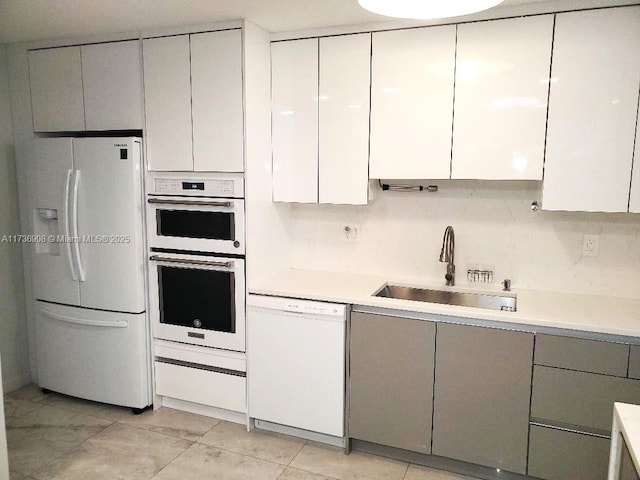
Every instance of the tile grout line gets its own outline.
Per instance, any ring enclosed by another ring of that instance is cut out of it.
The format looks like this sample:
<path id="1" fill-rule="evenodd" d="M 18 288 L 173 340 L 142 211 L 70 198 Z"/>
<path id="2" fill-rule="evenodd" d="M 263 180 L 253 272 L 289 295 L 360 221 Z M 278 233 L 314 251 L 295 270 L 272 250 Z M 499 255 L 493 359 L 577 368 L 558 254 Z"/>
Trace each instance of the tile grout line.
<path id="1" fill-rule="evenodd" d="M 402 478 L 402 480 L 406 480 L 407 475 L 410 467 L 411 463 L 407 462 L 407 465 L 404 474 Z"/>

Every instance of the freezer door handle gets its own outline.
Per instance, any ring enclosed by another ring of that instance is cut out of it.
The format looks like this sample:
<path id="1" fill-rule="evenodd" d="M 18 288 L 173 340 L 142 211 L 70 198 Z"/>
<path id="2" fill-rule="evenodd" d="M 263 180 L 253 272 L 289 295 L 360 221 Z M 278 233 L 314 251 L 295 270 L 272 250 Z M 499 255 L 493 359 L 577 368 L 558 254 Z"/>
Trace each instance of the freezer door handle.
<path id="1" fill-rule="evenodd" d="M 65 238 L 64 238 L 68 267 L 73 281 L 77 281 L 77 275 L 75 269 L 72 255 L 72 251 L 70 227 L 71 192 L 71 183 L 73 171 L 70 169 L 67 170 L 65 186 L 63 218 L 63 225 Z"/>
<path id="2" fill-rule="evenodd" d="M 71 224 L 73 240 L 73 248 L 76 265 L 78 269 L 78 277 L 81 282 L 85 282 L 85 273 L 83 267 L 81 258 L 78 231 L 78 193 L 80 177 L 80 170 L 74 170 L 73 185 L 71 202 L 72 210 L 72 220 Z"/>
<path id="3" fill-rule="evenodd" d="M 40 309 L 41 313 L 47 317 L 56 320 L 67 323 L 96 327 L 123 328 L 127 328 L 129 323 L 125 320 L 117 320 L 107 321 L 83 319 L 55 313 L 45 309 Z"/>

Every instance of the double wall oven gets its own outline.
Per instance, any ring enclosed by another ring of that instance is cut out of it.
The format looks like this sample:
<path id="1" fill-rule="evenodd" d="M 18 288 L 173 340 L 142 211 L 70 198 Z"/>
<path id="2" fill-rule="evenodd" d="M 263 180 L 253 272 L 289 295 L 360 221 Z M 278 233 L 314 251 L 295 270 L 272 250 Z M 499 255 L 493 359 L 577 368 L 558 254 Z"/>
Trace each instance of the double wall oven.
<path id="1" fill-rule="evenodd" d="M 147 200 L 150 283 L 150 308 L 155 338 L 177 342 L 240 352 L 245 352 L 245 262 L 244 199 L 243 179 L 241 174 L 173 174 L 151 173 L 147 187 Z"/>

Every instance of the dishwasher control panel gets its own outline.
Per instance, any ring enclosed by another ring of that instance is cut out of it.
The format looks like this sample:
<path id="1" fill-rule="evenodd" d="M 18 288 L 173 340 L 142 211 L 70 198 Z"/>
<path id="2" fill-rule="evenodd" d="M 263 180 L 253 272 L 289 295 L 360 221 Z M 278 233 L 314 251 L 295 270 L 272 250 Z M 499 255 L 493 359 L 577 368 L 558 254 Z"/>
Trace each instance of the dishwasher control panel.
<path id="1" fill-rule="evenodd" d="M 291 312 L 314 315 L 339 315 L 342 313 L 340 307 L 333 305 L 326 305 L 318 303 L 306 303 L 292 302 L 290 303 L 286 303 L 282 306 L 284 311 Z"/>

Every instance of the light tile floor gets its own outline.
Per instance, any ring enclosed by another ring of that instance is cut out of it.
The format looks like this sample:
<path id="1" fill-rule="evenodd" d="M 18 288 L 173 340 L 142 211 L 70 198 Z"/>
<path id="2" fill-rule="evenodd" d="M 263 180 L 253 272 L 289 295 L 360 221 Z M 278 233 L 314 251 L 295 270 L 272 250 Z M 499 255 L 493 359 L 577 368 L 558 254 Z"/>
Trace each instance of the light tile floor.
<path id="1" fill-rule="evenodd" d="M 35 386 L 31 385 L 5 395 L 5 409 L 11 480 L 202 480 L 278 480 L 471 480 L 470 478 L 433 469 L 356 452 L 346 456 L 341 449 L 282 435 L 258 431 L 247 432 L 244 426 L 202 416 L 165 408 L 133 415 L 129 409 L 80 400 L 56 394 L 44 394 Z"/>

